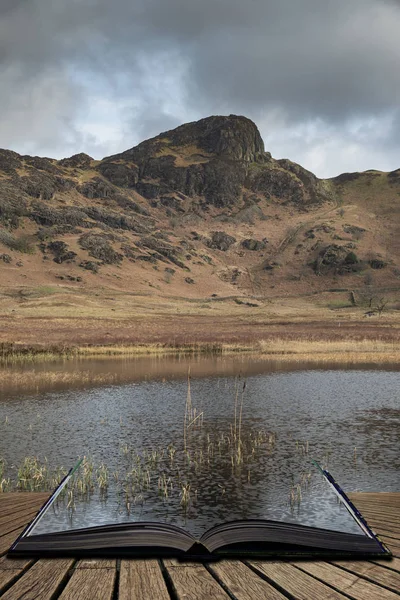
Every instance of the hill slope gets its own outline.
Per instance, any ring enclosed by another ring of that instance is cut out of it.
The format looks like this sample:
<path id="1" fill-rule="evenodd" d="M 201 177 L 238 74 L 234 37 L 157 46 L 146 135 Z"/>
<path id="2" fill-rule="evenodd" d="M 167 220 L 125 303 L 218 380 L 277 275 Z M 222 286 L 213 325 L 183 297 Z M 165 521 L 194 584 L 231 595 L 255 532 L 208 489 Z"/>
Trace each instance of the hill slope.
<path id="1" fill-rule="evenodd" d="M 400 284 L 400 169 L 391 173 L 372 171 L 342 175 L 329 180 L 322 180 L 288 159 L 276 160 L 266 151 L 256 124 L 244 117 L 231 115 L 210 117 L 163 133 L 125 152 L 96 161 L 83 153 L 61 160 L 20 155 L 8 150 L 0 150 L 0 263 L 1 291 L 4 298 L 35 299 L 35 306 L 52 308 L 54 303 L 42 299 L 58 292 L 76 292 L 80 297 L 79 304 L 95 290 L 100 294 L 119 292 L 151 295 L 165 300 L 231 297 L 263 300 L 333 293 L 328 290 L 342 289 L 355 292 L 353 299 L 371 304 L 371 298 L 388 293 L 395 302 Z M 4 312 L 15 309 L 3 302 Z M 70 306 L 77 304 L 71 295 Z"/>

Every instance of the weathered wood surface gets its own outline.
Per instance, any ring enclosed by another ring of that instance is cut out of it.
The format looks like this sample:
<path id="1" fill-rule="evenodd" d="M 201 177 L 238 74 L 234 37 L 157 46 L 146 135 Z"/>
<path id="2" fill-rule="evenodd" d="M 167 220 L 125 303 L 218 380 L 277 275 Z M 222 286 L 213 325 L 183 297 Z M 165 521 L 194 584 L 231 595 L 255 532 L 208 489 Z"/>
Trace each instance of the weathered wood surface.
<path id="1" fill-rule="evenodd" d="M 239 600 L 281 600 L 289 598 L 293 600 L 309 600 L 314 597 L 323 600 L 393 600 L 400 597 L 400 493 L 355 493 L 349 495 L 371 526 L 392 551 L 395 557 L 390 561 L 294 561 L 290 563 L 275 561 L 224 561 L 204 565 L 167 560 L 56 560 L 43 559 L 37 560 L 7 559 L 6 551 L 47 498 L 47 494 L 37 493 L 0 494 L 0 600 L 116 600 L 144 600 L 148 598 L 159 600 L 199 600 L 235 598 Z"/>

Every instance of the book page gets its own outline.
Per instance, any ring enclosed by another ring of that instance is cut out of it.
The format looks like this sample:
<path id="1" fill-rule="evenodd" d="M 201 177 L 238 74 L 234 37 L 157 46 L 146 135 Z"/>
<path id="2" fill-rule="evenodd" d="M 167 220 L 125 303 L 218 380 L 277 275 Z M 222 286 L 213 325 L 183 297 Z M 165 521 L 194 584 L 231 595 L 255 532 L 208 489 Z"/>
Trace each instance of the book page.
<path id="1" fill-rule="evenodd" d="M 160 493 L 149 495 L 145 502 L 144 494 L 138 494 L 134 503 L 128 504 L 125 497 L 117 492 L 117 486 L 110 485 L 103 493 L 96 487 L 84 487 L 85 474 L 80 468 L 71 481 L 29 535 L 57 532 L 109 524 L 149 521 L 163 522 L 181 527 L 198 539 L 210 528 L 227 521 L 256 518 L 287 522 L 362 535 L 364 534 L 342 503 L 337 498 L 329 485 L 314 467 L 310 467 L 310 472 L 303 475 L 303 484 L 296 484 L 292 475 L 282 474 L 281 478 L 266 477 L 267 483 L 264 490 L 251 485 L 251 481 L 238 486 L 236 481 L 227 473 L 225 481 L 221 478 L 222 472 L 217 473 L 214 486 L 204 487 L 201 492 L 197 491 L 197 501 L 189 506 L 187 512 L 182 508 L 182 491 L 177 498 L 161 498 Z"/>

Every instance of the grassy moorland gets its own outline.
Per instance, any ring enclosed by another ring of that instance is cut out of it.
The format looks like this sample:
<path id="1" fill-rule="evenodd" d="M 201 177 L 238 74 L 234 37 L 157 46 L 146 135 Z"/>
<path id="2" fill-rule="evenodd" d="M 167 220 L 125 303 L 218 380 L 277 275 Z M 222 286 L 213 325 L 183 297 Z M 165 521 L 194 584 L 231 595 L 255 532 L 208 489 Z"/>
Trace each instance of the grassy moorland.
<path id="1" fill-rule="evenodd" d="M 33 297 L 23 303 L 8 304 L 8 312 L 1 315 L 0 362 L 3 366 L 20 364 L 26 366 L 18 375 L 7 368 L 0 369 L 0 385 L 9 387 L 13 382 L 22 386 L 46 382 L 99 384 L 113 381 L 113 374 L 91 374 L 81 365 L 79 371 L 60 372 L 42 367 L 37 373 L 33 364 L 72 358 L 116 358 L 178 354 L 197 354 L 220 355 L 251 353 L 266 360 L 277 360 L 287 363 L 309 362 L 388 364 L 398 363 L 400 358 L 400 315 L 395 306 L 388 305 L 380 316 L 366 317 L 364 308 L 358 306 L 332 307 L 337 302 L 346 300 L 338 295 L 321 295 L 317 299 L 301 298 L 252 299 L 252 306 L 237 297 L 210 299 L 161 298 L 154 296 L 131 296 L 121 293 L 99 295 L 96 302 L 69 293 L 67 304 L 65 295 L 58 293 L 48 298 L 45 305 L 40 297 Z M 25 368 L 32 362 L 32 369 Z"/>

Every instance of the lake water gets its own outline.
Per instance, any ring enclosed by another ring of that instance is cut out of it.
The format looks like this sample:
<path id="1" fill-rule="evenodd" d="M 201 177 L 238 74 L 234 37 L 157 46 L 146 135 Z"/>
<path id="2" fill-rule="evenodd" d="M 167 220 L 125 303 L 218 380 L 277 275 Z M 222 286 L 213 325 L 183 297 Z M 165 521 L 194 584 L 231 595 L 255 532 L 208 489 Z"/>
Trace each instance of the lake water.
<path id="1" fill-rule="evenodd" d="M 242 356 L 237 358 L 216 357 L 184 359 L 171 358 L 54 363 L 52 369 L 91 369 L 97 372 L 117 374 L 116 383 L 97 387 L 65 389 L 61 386 L 33 391 L 3 390 L 0 396 L 0 455 L 6 462 L 8 475 L 15 477 L 15 468 L 25 456 L 35 456 L 52 466 L 69 468 L 82 456 L 91 457 L 95 465 L 107 464 L 109 476 L 108 491 L 100 496 L 93 492 L 91 504 L 80 504 L 75 497 L 76 511 L 60 508 L 45 518 L 64 527 L 69 521 L 75 527 L 116 520 L 159 519 L 182 525 L 198 533 L 221 521 L 239 518 L 258 517 L 299 521 L 305 524 L 357 531 L 348 524 L 347 513 L 338 505 L 329 488 L 309 461 L 314 458 L 327 468 L 346 491 L 398 491 L 400 487 L 399 465 L 400 413 L 400 372 L 394 369 L 346 368 L 338 366 L 308 369 L 301 365 L 290 367 Z M 199 418 L 186 431 L 186 453 L 184 446 L 184 416 L 188 390 L 187 376 L 189 364 L 191 371 L 191 400 L 197 416 L 203 412 L 203 426 L 196 428 Z M 240 433 L 242 460 L 238 460 L 236 444 Z M 188 505 L 183 501 L 184 487 L 189 494 Z M 36 369 L 48 369 L 48 365 L 37 365 Z M 240 404 L 242 415 L 239 433 Z M 235 397 L 237 406 L 235 427 Z"/>

